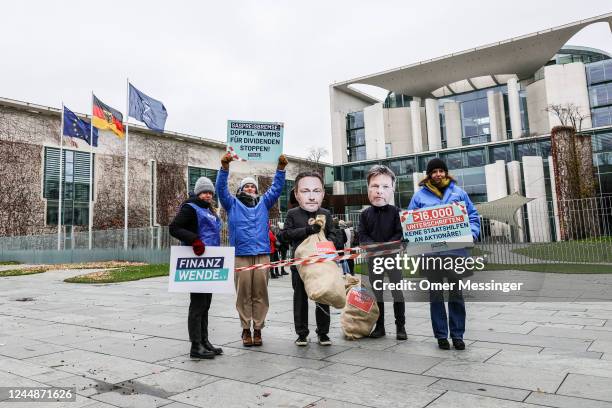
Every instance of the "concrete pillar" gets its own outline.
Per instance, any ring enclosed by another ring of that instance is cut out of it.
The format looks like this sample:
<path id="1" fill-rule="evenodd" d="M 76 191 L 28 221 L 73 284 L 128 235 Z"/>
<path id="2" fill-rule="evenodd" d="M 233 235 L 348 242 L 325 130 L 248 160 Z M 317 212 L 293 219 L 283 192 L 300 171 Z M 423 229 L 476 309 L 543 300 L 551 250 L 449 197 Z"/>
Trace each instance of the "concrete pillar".
<path id="1" fill-rule="evenodd" d="M 333 194 L 336 195 L 344 195 L 345 193 L 345 185 L 343 181 L 334 181 L 333 184 Z"/>
<path id="2" fill-rule="evenodd" d="M 553 215 L 555 226 L 555 237 L 556 241 L 560 241 L 561 239 L 560 223 L 559 216 L 557 198 L 556 183 L 553 181 L 556 180 L 557 175 L 554 170 L 554 165 L 552 157 L 548 155 L 548 161 L 549 171 L 551 183 L 551 188 L 553 207 Z"/>
<path id="3" fill-rule="evenodd" d="M 439 115 L 439 110 L 438 101 L 434 99 L 428 98 L 425 101 L 426 112 L 427 132 L 428 148 L 430 151 L 435 150 L 439 150 L 442 148 L 441 141 L 440 120 Z"/>
<path id="4" fill-rule="evenodd" d="M 492 164 L 485 165 L 485 178 L 486 182 L 487 198 L 489 202 L 508 196 L 507 190 L 505 162 L 502 160 L 498 160 Z M 500 237 L 504 236 L 510 239 L 510 228 L 502 222 L 491 220 L 491 237 Z"/>
<path id="5" fill-rule="evenodd" d="M 364 109 L 364 123 L 365 131 L 366 153 L 366 159 L 381 159 L 386 157 L 385 144 L 385 131 L 386 133 L 383 103 L 378 103 Z"/>
<path id="6" fill-rule="evenodd" d="M 491 142 L 506 140 L 505 116 L 503 106 L 503 96 L 500 92 L 488 91 L 487 94 L 487 99 L 489 116 L 491 137 Z"/>
<path id="7" fill-rule="evenodd" d="M 523 170 L 525 185 L 525 196 L 528 198 L 534 198 L 534 200 L 527 204 L 529 232 L 531 242 L 550 242 L 551 238 L 550 231 L 550 225 L 548 215 L 548 209 L 544 176 L 543 159 L 539 156 L 523 156 Z"/>
<path id="8" fill-rule="evenodd" d="M 521 174 L 521 167 L 519 161 L 512 161 L 507 164 L 508 184 L 508 188 L 509 194 L 517 193 L 523 195 L 522 187 L 521 182 L 522 179 Z M 526 233 L 524 223 L 523 209 L 519 209 L 515 215 L 517 222 L 518 226 L 518 230 L 514 233 L 515 241 L 521 242 L 525 242 Z"/>
<path id="9" fill-rule="evenodd" d="M 520 106 L 519 90 L 518 83 L 516 78 L 511 78 L 507 80 L 508 97 L 509 111 L 511 128 L 512 134 L 512 139 L 520 139 L 522 131 L 521 125 Z"/>
<path id="10" fill-rule="evenodd" d="M 460 147 L 462 146 L 462 131 L 460 109 L 460 104 L 457 102 L 448 102 L 444 103 L 445 119 L 445 123 L 447 142 L 447 148 Z"/>
<path id="11" fill-rule="evenodd" d="M 411 124 L 411 111 L 409 107 L 402 107 L 400 108 L 396 108 L 384 109 L 386 124 L 386 142 L 392 144 L 393 155 L 403 155 L 413 153 L 413 146 Z"/>
<path id="12" fill-rule="evenodd" d="M 416 154 L 423 151 L 422 133 L 422 129 L 420 109 L 420 105 L 421 99 L 415 96 L 410 103 L 411 117 L 412 134 L 413 142 L 413 149 Z"/>
<path id="13" fill-rule="evenodd" d="M 413 186 L 414 192 L 417 192 L 420 188 L 419 184 L 421 180 L 425 178 L 426 174 L 426 172 L 414 172 L 413 175 Z"/>

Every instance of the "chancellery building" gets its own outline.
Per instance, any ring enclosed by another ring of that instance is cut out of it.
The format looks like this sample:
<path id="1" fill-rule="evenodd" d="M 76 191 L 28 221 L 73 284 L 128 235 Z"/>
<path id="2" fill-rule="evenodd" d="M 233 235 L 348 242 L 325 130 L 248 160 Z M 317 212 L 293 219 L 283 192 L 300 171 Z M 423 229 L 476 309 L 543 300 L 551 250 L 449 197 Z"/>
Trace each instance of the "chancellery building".
<path id="1" fill-rule="evenodd" d="M 378 163 L 388 165 L 398 177 L 394 204 L 405 209 L 423 176 L 426 164 L 433 156 L 446 160 L 450 172 L 476 203 L 485 203 L 518 193 L 544 205 L 528 205 L 526 217 L 541 222 L 525 226 L 527 241 L 548 241 L 555 236 L 555 220 L 546 209 L 546 203 L 552 206 L 555 200 L 554 173 L 551 157 L 551 128 L 561 124 L 552 107 L 574 107 L 581 117 L 579 132 L 591 135 L 598 197 L 612 196 L 612 59 L 609 53 L 586 46 L 574 46 L 566 42 L 588 25 L 599 24 L 612 28 L 612 13 L 542 31 L 337 83 L 330 85 L 331 126 L 333 142 L 334 194 L 361 195 L 366 193 L 365 174 L 372 165 Z M 383 101 L 369 95 L 362 85 L 375 86 L 388 92 Z M 347 211 L 359 210 L 361 205 L 347 206 Z"/>

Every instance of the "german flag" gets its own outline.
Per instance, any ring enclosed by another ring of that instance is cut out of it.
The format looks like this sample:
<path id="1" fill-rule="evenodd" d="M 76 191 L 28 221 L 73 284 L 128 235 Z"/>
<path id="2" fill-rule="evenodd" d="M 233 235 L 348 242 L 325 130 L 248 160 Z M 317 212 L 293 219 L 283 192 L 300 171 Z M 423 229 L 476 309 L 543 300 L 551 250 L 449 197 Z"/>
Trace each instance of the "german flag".
<path id="1" fill-rule="evenodd" d="M 109 129 L 116 134 L 119 138 L 123 138 L 125 134 L 125 129 L 122 123 L 123 119 L 122 113 L 103 103 L 94 95 L 93 100 L 93 114 L 92 123 L 96 128 L 104 130 L 105 129 Z"/>

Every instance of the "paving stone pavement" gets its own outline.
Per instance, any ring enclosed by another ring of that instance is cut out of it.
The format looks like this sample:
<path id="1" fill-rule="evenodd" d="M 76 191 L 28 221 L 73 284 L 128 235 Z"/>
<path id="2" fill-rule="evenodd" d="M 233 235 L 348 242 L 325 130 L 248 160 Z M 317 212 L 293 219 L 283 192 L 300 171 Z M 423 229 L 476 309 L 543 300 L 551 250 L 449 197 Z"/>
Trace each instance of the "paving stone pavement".
<path id="1" fill-rule="evenodd" d="M 76 386 L 77 401 L 69 403 L 20 403 L 0 401 L 0 407 L 83 407 L 90 408 L 143 407 L 188 408 L 199 407 L 307 407 L 311 408 L 386 407 L 612 407 L 612 302 L 534 303 L 467 303 L 466 351 L 440 351 L 431 334 L 428 303 L 406 303 L 408 342 L 395 341 L 392 308 L 387 308 L 387 338 L 346 341 L 341 334 L 338 311 L 331 311 L 331 347 L 320 347 L 316 342 L 313 304 L 310 309 L 311 343 L 302 349 L 293 344 L 292 290 L 289 277 L 270 281 L 270 309 L 262 348 L 242 348 L 239 322 L 232 295 L 214 295 L 210 315 L 210 341 L 223 347 L 225 354 L 212 360 L 191 361 L 186 327 L 188 294 L 167 293 L 167 279 L 159 278 L 117 284 L 83 285 L 63 283 L 63 279 L 84 271 L 67 270 L 20 277 L 0 278 L 0 387 Z"/>

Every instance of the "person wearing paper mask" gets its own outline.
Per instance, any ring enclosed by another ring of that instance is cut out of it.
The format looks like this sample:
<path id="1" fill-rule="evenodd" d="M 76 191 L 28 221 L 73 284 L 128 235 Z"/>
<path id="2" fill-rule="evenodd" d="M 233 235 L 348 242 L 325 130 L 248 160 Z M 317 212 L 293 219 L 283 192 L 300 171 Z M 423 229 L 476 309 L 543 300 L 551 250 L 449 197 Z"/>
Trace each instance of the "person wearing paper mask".
<path id="1" fill-rule="evenodd" d="M 279 239 L 291 245 L 291 257 L 294 257 L 295 250 L 307 237 L 313 234 L 318 234 L 321 230 L 321 224 L 313 222 L 318 215 L 325 216 L 324 232 L 327 240 L 337 243 L 337 232 L 333 225 L 331 213 L 321 207 L 322 202 L 325 194 L 322 176 L 315 172 L 302 172 L 296 177 L 294 192 L 299 206 L 288 210 L 283 228 L 279 234 Z M 294 325 L 298 337 L 294 343 L 298 346 L 307 346 L 309 333 L 308 324 L 308 299 L 303 283 L 296 266 L 290 266 L 291 272 L 292 285 L 294 290 L 293 301 Z M 328 305 L 317 303 L 315 312 L 318 340 L 319 344 L 326 346 L 331 345 L 331 341 L 328 336 L 330 324 L 330 310 Z"/>
<path id="2" fill-rule="evenodd" d="M 449 331 L 454 347 L 458 350 L 465 350 L 465 345 L 463 338 L 465 330 L 466 311 L 461 289 L 458 284 L 461 276 L 451 270 L 424 267 L 422 273 L 431 282 L 442 283 L 446 277 L 449 283 L 454 283 L 453 288 L 450 292 L 448 304 L 448 318 L 442 290 L 430 290 L 430 316 L 434 335 L 437 340 L 439 348 L 445 350 L 451 349 L 448 340 Z M 453 177 L 449 174 L 447 165 L 442 159 L 434 158 L 428 162 L 426 170 L 427 175 L 419 184 L 420 188 L 413 196 L 407 210 L 414 210 L 463 201 L 468 215 L 472 234 L 472 239 L 476 242 L 480 233 L 480 219 L 477 210 L 466 192 L 457 185 Z M 435 257 L 466 257 L 470 254 L 464 248 L 436 253 Z"/>
<path id="3" fill-rule="evenodd" d="M 176 216 L 169 226 L 170 235 L 182 241 L 182 245 L 192 246 L 195 256 L 204 255 L 206 246 L 220 246 L 220 239 L 221 221 L 217 214 L 213 201 L 214 189 L 212 181 L 205 177 L 200 177 L 196 182 L 194 190 L 189 199 L 184 202 Z M 208 313 L 212 299 L 212 293 L 191 293 L 188 318 L 188 327 L 189 337 L 192 344 L 190 354 L 190 358 L 210 359 L 223 353 L 221 348 L 213 347 L 208 338 Z"/>
<path id="4" fill-rule="evenodd" d="M 376 243 L 384 243 L 401 240 L 402 232 L 399 214 L 399 209 L 390 203 L 393 197 L 396 178 L 392 170 L 383 165 L 375 165 L 368 172 L 367 176 L 368 196 L 371 206 L 361 212 L 359 228 L 359 245 L 364 245 Z M 368 271 L 369 279 L 375 295 L 380 313 L 375 328 L 369 337 L 378 338 L 386 335 L 385 329 L 384 302 L 382 290 L 376 289 L 384 278 L 384 272 L 388 275 L 390 282 L 399 283 L 402 278 L 402 271 L 395 268 L 377 274 L 374 265 L 374 258 L 368 258 Z M 405 304 L 401 290 L 392 291 L 394 313 L 396 329 L 396 339 L 401 340 L 406 340 L 407 336 L 405 328 Z"/>
<path id="5" fill-rule="evenodd" d="M 216 187 L 217 194 L 223 207 L 227 213 L 228 227 L 230 246 L 235 247 L 235 267 L 239 268 L 260 264 L 270 263 L 269 211 L 279 198 L 285 182 L 285 168 L 288 162 L 285 156 L 281 154 L 278 159 L 278 165 L 272 185 L 262 196 L 258 196 L 258 190 L 256 180 L 252 177 L 247 177 L 242 180 L 236 196 L 231 195 L 228 188 L 229 165 L 233 159 L 231 153 L 226 153 L 221 160 L 221 168 L 217 176 Z M 236 300 L 236 307 L 239 315 L 242 328 L 242 336 L 243 346 L 262 346 L 262 332 L 269 307 L 268 288 L 268 269 L 255 269 L 242 271 L 235 274 Z M 251 324 L 254 329 L 251 335 Z"/>

